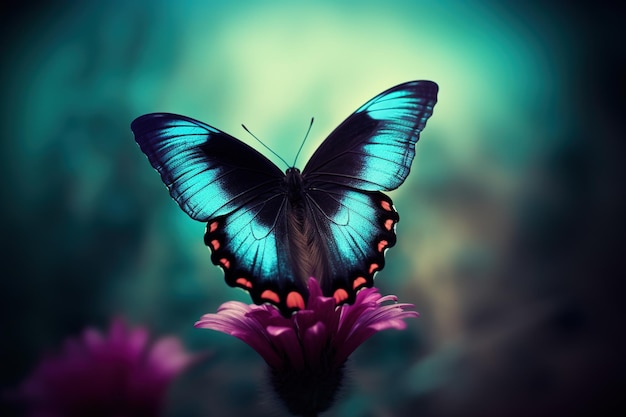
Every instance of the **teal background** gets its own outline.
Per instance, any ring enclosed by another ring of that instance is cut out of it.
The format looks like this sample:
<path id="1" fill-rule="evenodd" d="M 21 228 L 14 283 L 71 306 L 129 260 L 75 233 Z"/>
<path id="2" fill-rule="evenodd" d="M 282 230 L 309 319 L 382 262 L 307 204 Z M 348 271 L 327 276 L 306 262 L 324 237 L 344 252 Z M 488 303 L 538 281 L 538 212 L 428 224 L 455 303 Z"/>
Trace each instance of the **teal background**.
<path id="1" fill-rule="evenodd" d="M 624 96 L 624 46 L 612 43 L 619 38 L 620 15 L 609 9 L 594 10 L 572 2 L 422 1 L 268 1 L 206 2 L 190 1 L 145 1 L 8 3 L 2 7 L 1 149 L 2 207 L 2 388 L 17 385 L 45 352 L 55 352 L 65 338 L 90 325 L 105 327 L 112 316 L 123 315 L 133 324 L 149 326 L 156 335 L 177 334 L 191 350 L 212 354 L 178 381 L 169 398 L 167 416 L 268 416 L 285 415 L 265 385 L 262 360 L 245 344 L 228 336 L 192 327 L 197 319 L 231 298 L 248 302 L 246 293 L 226 286 L 202 241 L 204 225 L 189 219 L 173 201 L 135 143 L 129 125 L 136 116 L 157 111 L 180 113 L 207 122 L 254 146 L 283 168 L 282 164 L 240 127 L 241 122 L 286 160 L 292 162 L 312 115 L 316 121 L 298 162 L 300 167 L 335 126 L 370 98 L 397 83 L 426 78 L 440 84 L 439 101 L 419 143 L 411 175 L 402 187 L 390 194 L 400 214 L 397 246 L 388 252 L 386 269 L 376 277 L 382 292 L 414 304 L 422 316 L 402 332 L 390 331 L 374 336 L 353 355 L 349 380 L 340 399 L 327 416 L 583 415 L 617 404 L 618 387 L 624 382 L 621 284 L 617 277 L 623 237 L 623 138 L 618 107 Z"/>

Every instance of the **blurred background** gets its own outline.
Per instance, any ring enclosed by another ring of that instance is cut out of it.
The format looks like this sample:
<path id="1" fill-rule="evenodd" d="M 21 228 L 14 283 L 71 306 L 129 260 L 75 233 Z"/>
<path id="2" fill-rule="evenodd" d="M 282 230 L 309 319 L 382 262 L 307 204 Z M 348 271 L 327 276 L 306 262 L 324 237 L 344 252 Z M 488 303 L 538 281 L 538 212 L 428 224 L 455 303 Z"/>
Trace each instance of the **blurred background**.
<path id="1" fill-rule="evenodd" d="M 263 361 L 243 342 L 220 333 L 192 328 L 195 321 L 230 298 L 248 302 L 247 294 L 227 286 L 203 243 L 204 225 L 188 218 L 173 201 L 134 141 L 129 122 L 142 114 L 160 111 L 179 113 L 204 121 L 261 149 L 239 125 L 243 123 L 287 161 L 292 161 L 313 115 L 316 121 L 299 161 L 300 167 L 335 126 L 370 98 L 397 83 L 426 78 L 440 84 L 439 101 L 417 147 L 411 174 L 402 187 L 390 194 L 400 214 L 397 246 L 387 253 L 387 268 L 376 277 L 382 292 L 414 304 L 422 316 L 402 332 L 388 331 L 374 336 L 352 356 L 349 380 L 336 406 L 324 416 L 502 416 L 592 415 L 613 408 L 626 408 L 621 397 L 626 374 L 621 275 L 624 237 L 624 138 L 620 120 L 626 84 L 624 45 L 616 45 L 624 18 L 614 10 L 591 8 L 571 2 L 526 2 L 509 6 L 496 1 L 265 1 L 209 2 L 189 1 L 146 1 L 6 3 L 0 7 L 2 44 L 0 135 L 1 211 L 1 390 L 17 386 L 45 354 L 57 351 L 67 337 L 80 333 L 85 326 L 107 327 L 112 316 L 124 316 L 131 324 L 146 326 L 156 335 L 177 334 L 189 350 L 212 354 L 178 380 L 168 396 L 166 416 L 286 416 L 266 386 Z"/>

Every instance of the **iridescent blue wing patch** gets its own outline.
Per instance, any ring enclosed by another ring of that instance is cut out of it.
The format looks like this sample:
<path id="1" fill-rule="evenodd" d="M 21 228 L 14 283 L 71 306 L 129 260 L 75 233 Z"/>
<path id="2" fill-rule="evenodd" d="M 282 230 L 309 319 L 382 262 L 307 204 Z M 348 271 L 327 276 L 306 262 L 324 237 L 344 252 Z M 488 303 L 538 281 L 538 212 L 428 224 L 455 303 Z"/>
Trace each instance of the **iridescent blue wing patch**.
<path id="1" fill-rule="evenodd" d="M 368 191 L 388 191 L 399 187 L 408 176 L 415 153 L 415 145 L 428 119 L 432 114 L 437 97 L 438 88 L 436 84 L 430 81 L 413 81 L 396 86 L 382 93 L 370 100 L 338 126 L 318 148 L 303 170 L 303 176 L 313 184 L 336 184 Z"/>
<path id="2" fill-rule="evenodd" d="M 213 217 L 230 213 L 253 201 L 259 200 L 261 195 L 275 193 L 285 175 L 270 161 L 248 145 L 219 130 L 196 120 L 182 116 L 166 113 L 155 113 L 142 116 L 132 122 L 131 127 L 135 135 L 136 141 L 149 160 L 151 164 L 160 174 L 172 197 L 187 214 L 194 219 L 205 222 Z"/>

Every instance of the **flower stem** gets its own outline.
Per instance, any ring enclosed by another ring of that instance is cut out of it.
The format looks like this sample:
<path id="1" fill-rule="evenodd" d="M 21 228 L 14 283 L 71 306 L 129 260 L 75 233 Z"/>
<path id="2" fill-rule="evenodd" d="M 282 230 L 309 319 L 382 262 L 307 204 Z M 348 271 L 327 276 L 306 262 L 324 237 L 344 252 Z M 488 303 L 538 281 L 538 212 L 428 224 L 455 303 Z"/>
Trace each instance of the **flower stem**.
<path id="1" fill-rule="evenodd" d="M 318 358 L 316 369 L 311 369 L 306 367 L 302 369 L 296 369 L 289 367 L 283 369 L 269 368 L 269 381 L 278 397 L 293 415 L 305 417 L 317 417 L 320 413 L 330 408 L 343 381 L 345 363 L 335 367 Z"/>

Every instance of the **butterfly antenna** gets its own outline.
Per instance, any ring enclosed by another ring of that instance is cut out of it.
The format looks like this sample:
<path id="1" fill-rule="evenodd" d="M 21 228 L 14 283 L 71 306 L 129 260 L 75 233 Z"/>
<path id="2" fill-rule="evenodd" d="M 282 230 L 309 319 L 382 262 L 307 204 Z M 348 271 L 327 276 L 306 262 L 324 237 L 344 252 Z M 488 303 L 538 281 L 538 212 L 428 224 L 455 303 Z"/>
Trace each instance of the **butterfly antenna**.
<path id="1" fill-rule="evenodd" d="M 294 160 L 293 166 L 295 166 L 296 163 L 299 155 L 310 132 L 314 121 L 314 119 L 312 116 L 310 123 L 310 124 L 303 140 L 301 144 Z"/>
<path id="2" fill-rule="evenodd" d="M 279 155 L 275 152 L 258 138 L 243 124 L 242 123 L 242 127 L 254 138 L 264 147 L 268 150 L 278 158 L 289 168 L 289 164 Z"/>

